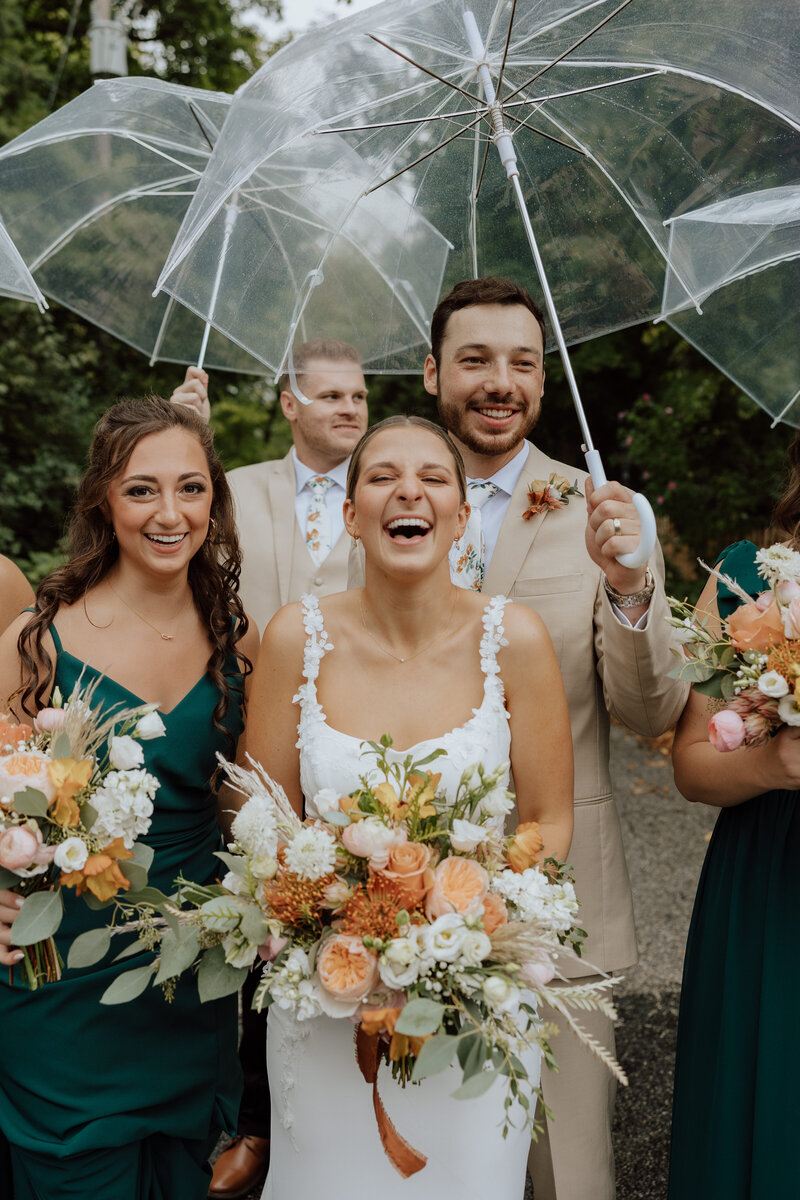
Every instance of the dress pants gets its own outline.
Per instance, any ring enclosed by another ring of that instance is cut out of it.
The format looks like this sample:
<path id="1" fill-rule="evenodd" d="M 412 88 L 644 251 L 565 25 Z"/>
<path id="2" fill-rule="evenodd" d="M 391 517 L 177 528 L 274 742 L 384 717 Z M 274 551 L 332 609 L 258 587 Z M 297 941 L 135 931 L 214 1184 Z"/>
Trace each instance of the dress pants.
<path id="1" fill-rule="evenodd" d="M 610 1071 L 564 1024 L 563 1016 L 544 1006 L 540 1012 L 544 1021 L 556 1023 L 560 1032 L 550 1043 L 559 1068 L 558 1072 L 543 1068 L 541 1081 L 544 1101 L 553 1114 L 553 1121 L 544 1119 L 545 1129 L 531 1145 L 528 1163 L 534 1190 L 534 1200 L 614 1200 L 616 1193 L 611 1128 L 617 1083 Z M 602 1013 L 577 1011 L 575 1015 L 579 1025 L 614 1054 L 614 1023 Z"/>
<path id="2" fill-rule="evenodd" d="M 260 959 L 257 968 L 250 971 L 241 989 L 242 1017 L 242 1032 L 239 1055 L 244 1077 L 244 1085 L 237 1127 L 238 1135 L 269 1138 L 271 1113 L 269 1086 L 266 1063 L 267 1009 L 259 1013 L 252 1009 L 252 1001 L 255 990 L 261 978 Z"/>

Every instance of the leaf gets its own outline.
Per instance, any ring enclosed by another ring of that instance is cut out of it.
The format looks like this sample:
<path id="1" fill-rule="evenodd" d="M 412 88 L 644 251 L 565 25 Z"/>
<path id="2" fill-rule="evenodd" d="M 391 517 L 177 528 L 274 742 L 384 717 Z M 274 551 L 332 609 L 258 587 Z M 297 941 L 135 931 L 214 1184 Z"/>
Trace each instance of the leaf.
<path id="1" fill-rule="evenodd" d="M 70 969 L 89 967 L 100 961 L 109 950 L 111 941 L 111 931 L 106 928 L 98 928 L 89 930 L 77 936 L 69 947 L 67 965 Z"/>
<path id="2" fill-rule="evenodd" d="M 722 698 L 726 700 L 732 700 L 736 694 L 735 687 L 736 681 L 732 675 L 727 675 L 722 679 L 721 688 Z"/>
<path id="3" fill-rule="evenodd" d="M 80 806 L 80 815 L 83 826 L 89 832 L 96 821 L 98 814 L 97 810 L 88 802 Z"/>
<path id="4" fill-rule="evenodd" d="M 474 1098 L 481 1095 L 489 1089 L 497 1077 L 499 1071 L 493 1070 L 481 1070 L 464 1081 L 452 1094 L 453 1098 L 461 1100 Z"/>
<path id="5" fill-rule="evenodd" d="M 221 998 L 238 991 L 248 973 L 249 967 L 236 968 L 226 963 L 222 947 L 218 945 L 211 948 L 201 957 L 198 973 L 198 986 L 201 1003 Z"/>
<path id="6" fill-rule="evenodd" d="M 458 1056 L 463 1072 L 464 1082 L 481 1071 L 488 1055 L 488 1050 L 484 1037 L 479 1030 L 460 1039 L 458 1051 Z"/>
<path id="7" fill-rule="evenodd" d="M 48 809 L 48 802 L 46 797 L 39 789 L 27 788 L 25 790 L 16 794 L 13 798 L 13 807 L 19 814 L 29 817 L 46 817 Z"/>
<path id="8" fill-rule="evenodd" d="M 413 765 L 416 767 L 420 767 L 425 766 L 447 753 L 444 749 L 438 748 L 423 758 L 415 761 Z"/>
<path id="9" fill-rule="evenodd" d="M 4 868 L 0 868 L 0 888 L 7 889 L 13 889 L 19 886 L 21 882 L 21 877 L 16 873 Z"/>
<path id="10" fill-rule="evenodd" d="M 130 903 L 136 905 L 148 905 L 160 910 L 162 907 L 170 898 L 157 888 L 148 886 L 135 890 L 131 890 L 125 893 L 124 899 L 126 904 Z"/>
<path id="11" fill-rule="evenodd" d="M 416 1060 L 412 1075 L 412 1081 L 417 1082 L 422 1079 L 439 1073 L 450 1066 L 456 1054 L 458 1047 L 458 1038 L 444 1033 L 439 1033 L 424 1043 Z"/>
<path id="12" fill-rule="evenodd" d="M 266 919 L 260 910 L 255 906 L 248 906 L 245 910 L 239 927 L 242 935 L 248 942 L 256 946 L 261 945 L 267 936 L 268 928 Z"/>
<path id="13" fill-rule="evenodd" d="M 717 675 L 704 681 L 694 683 L 694 692 L 718 699 L 722 698 L 722 691 L 721 680 Z"/>
<path id="14" fill-rule="evenodd" d="M 351 823 L 350 818 L 346 813 L 338 810 L 329 810 L 321 814 L 322 820 L 329 824 L 345 827 Z"/>
<path id="15" fill-rule="evenodd" d="M 72 749 L 69 736 L 66 732 L 62 731 L 56 735 L 51 744 L 51 754 L 53 758 L 72 758 Z"/>
<path id="16" fill-rule="evenodd" d="M 425 998 L 417 998 L 408 1002 L 403 1009 L 395 1025 L 395 1030 L 402 1034 L 419 1037 L 435 1033 L 439 1029 L 446 1010 L 442 1004 Z"/>
<path id="17" fill-rule="evenodd" d="M 60 890 L 36 892 L 27 897 L 13 926 L 13 940 L 15 945 L 22 946 L 32 945 L 51 937 L 59 927 L 63 914 L 63 903 Z"/>
<path id="18" fill-rule="evenodd" d="M 146 888 L 148 880 L 148 874 L 146 869 L 132 860 L 117 863 L 123 874 L 130 882 L 131 886 L 131 890 L 140 891 Z"/>
<path id="19" fill-rule="evenodd" d="M 112 961 L 115 962 L 121 961 L 139 954 L 149 952 L 149 947 L 137 938 L 137 939 L 129 944 L 116 955 Z"/>
<path id="20" fill-rule="evenodd" d="M 138 997 L 147 987 L 155 970 L 155 963 L 151 962 L 143 966 L 137 967 L 118 976 L 105 991 L 100 999 L 100 1004 L 111 1005 L 126 1003 Z"/>
<path id="21" fill-rule="evenodd" d="M 215 851 L 214 855 L 220 859 L 228 868 L 231 872 L 239 878 L 246 878 L 248 871 L 246 859 L 242 856 L 223 851 Z"/>
<path id="22" fill-rule="evenodd" d="M 199 948 L 197 932 L 191 928 L 183 927 L 178 934 L 170 930 L 163 936 L 160 952 L 161 958 L 155 982 L 160 983 L 179 975 L 190 966 L 198 956 Z"/>
<path id="23" fill-rule="evenodd" d="M 154 848 L 142 842 L 138 841 L 133 844 L 132 850 L 133 858 L 127 861 L 135 863 L 146 871 L 149 871 L 154 858 Z"/>

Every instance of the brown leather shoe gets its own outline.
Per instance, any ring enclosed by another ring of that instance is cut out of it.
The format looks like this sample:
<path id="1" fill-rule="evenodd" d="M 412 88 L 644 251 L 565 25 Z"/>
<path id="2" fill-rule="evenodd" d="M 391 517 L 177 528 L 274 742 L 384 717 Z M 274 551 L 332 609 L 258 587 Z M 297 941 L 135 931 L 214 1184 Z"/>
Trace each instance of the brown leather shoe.
<path id="1" fill-rule="evenodd" d="M 234 1138 L 214 1164 L 212 1181 L 209 1187 L 208 1196 L 212 1200 L 239 1200 L 244 1197 L 264 1179 L 269 1164 L 270 1142 L 269 1138 L 246 1135 Z"/>

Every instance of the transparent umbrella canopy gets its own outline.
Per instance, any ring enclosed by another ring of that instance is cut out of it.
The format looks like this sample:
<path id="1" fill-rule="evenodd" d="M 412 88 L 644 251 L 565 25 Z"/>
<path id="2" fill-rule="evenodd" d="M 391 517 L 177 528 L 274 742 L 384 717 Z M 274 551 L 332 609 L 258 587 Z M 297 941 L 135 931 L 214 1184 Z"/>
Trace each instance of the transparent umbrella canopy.
<path id="1" fill-rule="evenodd" d="M 142 78 L 102 81 L 0 149 L 0 207 L 10 235 L 40 291 L 156 360 L 184 363 L 196 362 L 207 337 L 206 363 L 216 368 L 264 374 L 263 365 L 243 349 L 209 326 L 170 297 L 152 298 L 155 282 L 197 186 L 231 102 L 228 96 Z"/>
<path id="2" fill-rule="evenodd" d="M 800 427 L 800 184 L 747 193 L 679 215 L 668 222 L 669 256 L 662 311 L 669 324 L 723 370 L 774 417 L 774 421 Z"/>
<path id="3" fill-rule="evenodd" d="M 40 311 L 45 311 L 47 303 L 2 222 L 0 220 L 0 296 L 4 296 L 12 299 L 36 303 Z"/>

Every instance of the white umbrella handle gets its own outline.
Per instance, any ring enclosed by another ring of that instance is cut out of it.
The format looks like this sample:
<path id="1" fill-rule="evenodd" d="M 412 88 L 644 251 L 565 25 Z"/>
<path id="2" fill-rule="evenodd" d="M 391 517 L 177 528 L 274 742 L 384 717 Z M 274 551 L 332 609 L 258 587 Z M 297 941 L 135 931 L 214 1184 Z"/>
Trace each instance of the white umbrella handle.
<path id="1" fill-rule="evenodd" d="M 617 556 L 617 560 L 621 565 L 631 568 L 642 566 L 648 562 L 656 545 L 657 537 L 655 517 L 650 503 L 642 493 L 634 493 L 632 498 L 642 529 L 641 539 L 635 550 Z M 594 486 L 599 487 L 608 482 L 599 451 L 592 449 L 585 453 L 586 464 Z"/>

